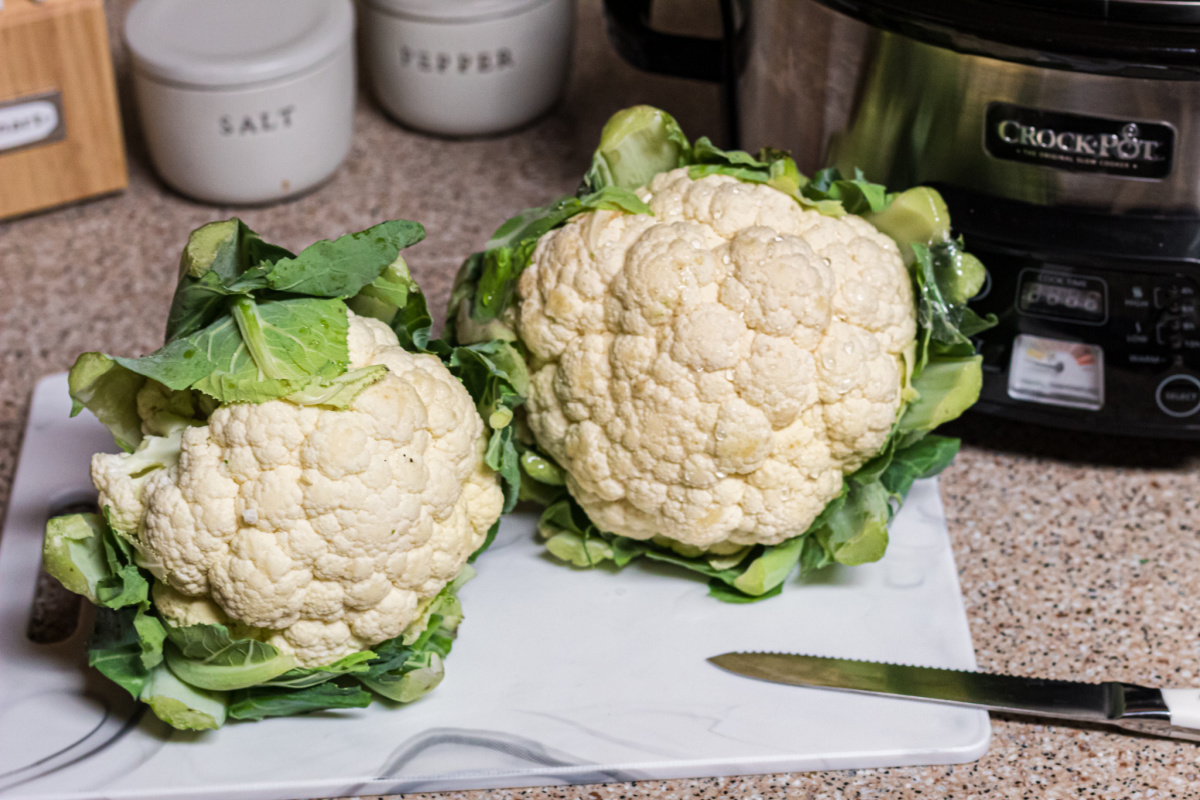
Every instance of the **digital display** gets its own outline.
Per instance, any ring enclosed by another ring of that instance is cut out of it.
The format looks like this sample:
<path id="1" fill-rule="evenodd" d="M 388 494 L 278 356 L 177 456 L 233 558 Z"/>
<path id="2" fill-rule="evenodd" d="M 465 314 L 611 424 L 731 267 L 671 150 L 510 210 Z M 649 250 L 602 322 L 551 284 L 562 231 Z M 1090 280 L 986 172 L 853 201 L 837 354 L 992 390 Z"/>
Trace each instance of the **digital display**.
<path id="1" fill-rule="evenodd" d="M 1107 318 L 1106 288 L 1103 282 L 1095 278 L 1027 269 L 1021 276 L 1017 308 L 1023 314 L 1088 324 L 1103 324 Z"/>
<path id="2" fill-rule="evenodd" d="M 1081 313 L 1099 320 L 1103 319 L 1103 295 L 1101 291 L 1051 285 L 1034 281 L 1024 287 L 1021 303 L 1023 311 L 1038 310 L 1057 312 Z"/>

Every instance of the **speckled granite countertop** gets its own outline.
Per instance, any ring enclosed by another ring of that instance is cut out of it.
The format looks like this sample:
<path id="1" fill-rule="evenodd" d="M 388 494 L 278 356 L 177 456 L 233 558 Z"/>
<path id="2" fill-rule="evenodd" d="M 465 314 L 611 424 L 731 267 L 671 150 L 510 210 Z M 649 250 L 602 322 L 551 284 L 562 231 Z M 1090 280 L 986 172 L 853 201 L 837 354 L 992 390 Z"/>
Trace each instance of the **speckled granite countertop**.
<path id="1" fill-rule="evenodd" d="M 967 444 L 941 484 L 980 668 L 1065 679 L 1116 679 L 1152 685 L 1200 685 L 1200 446 L 1137 440 L 1100 440 L 974 416 L 955 426 Z M 481 243 L 509 213 L 574 188 L 600 127 L 611 109 L 646 101 L 672 109 L 688 131 L 716 130 L 718 118 L 714 87 L 642 75 L 621 63 L 604 41 L 597 0 L 583 0 L 575 71 L 565 102 L 550 116 L 513 136 L 455 143 L 414 135 L 385 120 L 369 101 L 359 102 L 354 150 L 336 178 L 313 194 L 280 206 L 238 211 L 253 228 L 290 247 L 394 217 L 418 219 L 430 229 L 429 239 L 411 252 L 410 262 L 436 310 L 443 305 L 460 257 Z M 81 350 L 146 353 L 159 344 L 181 244 L 191 228 L 233 212 L 190 202 L 164 189 L 151 174 L 133 120 L 126 114 L 133 170 L 130 189 L 123 195 L 0 225 L 0 515 L 6 502 L 32 388 L 40 376 L 66 369 Z M 1055 727 L 995 716 L 990 753 L 976 763 L 950 767 L 889 769 L 433 795 L 439 798 L 678 798 L 693 797 L 887 798 L 1066 797 L 1127 798 L 1200 797 L 1200 745 L 1115 734 L 1093 726 Z M 125 2 L 113 2 L 110 23 L 120 19 Z"/>

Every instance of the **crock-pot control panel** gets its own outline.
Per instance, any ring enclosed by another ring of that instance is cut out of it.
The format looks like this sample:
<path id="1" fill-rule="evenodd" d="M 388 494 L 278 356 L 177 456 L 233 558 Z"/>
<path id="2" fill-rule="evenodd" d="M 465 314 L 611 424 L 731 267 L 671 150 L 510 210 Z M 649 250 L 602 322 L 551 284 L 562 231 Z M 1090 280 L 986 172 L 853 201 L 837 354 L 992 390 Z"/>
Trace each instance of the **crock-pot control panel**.
<path id="1" fill-rule="evenodd" d="M 969 247 L 988 267 L 988 282 L 972 306 L 982 314 L 996 314 L 999 325 L 979 335 L 977 343 L 984 358 L 985 379 L 979 409 L 1038 422 L 1119 433 L 1200 437 L 1200 271 L 1190 273 L 1185 264 L 1136 262 L 1070 263 L 1021 255 L 975 241 Z"/>

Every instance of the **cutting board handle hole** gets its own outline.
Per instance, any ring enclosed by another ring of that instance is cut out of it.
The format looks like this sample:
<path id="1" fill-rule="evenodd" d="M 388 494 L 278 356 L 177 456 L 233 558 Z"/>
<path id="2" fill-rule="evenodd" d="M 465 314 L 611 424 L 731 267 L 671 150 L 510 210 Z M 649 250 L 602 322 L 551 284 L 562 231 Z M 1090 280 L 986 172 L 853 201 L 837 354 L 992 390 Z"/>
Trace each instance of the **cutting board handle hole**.
<path id="1" fill-rule="evenodd" d="M 27 638 L 36 644 L 45 645 L 58 644 L 71 638 L 79 628 L 81 616 L 82 598 L 66 589 L 40 566 L 26 632 Z M 71 498 L 55 505 L 47 517 L 76 513 L 96 513 L 98 509 L 93 498 Z"/>

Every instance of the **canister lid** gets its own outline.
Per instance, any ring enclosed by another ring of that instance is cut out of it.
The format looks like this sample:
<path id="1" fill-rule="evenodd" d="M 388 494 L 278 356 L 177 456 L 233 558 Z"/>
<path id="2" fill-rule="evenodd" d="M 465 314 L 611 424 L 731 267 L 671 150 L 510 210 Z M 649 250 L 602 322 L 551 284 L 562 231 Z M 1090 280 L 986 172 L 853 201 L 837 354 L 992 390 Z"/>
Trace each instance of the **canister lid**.
<path id="1" fill-rule="evenodd" d="M 139 0 L 129 12 L 125 26 L 125 38 L 136 69 L 161 80 L 201 87 L 242 86 L 286 77 L 302 72 L 352 43 L 354 16 L 352 0 Z"/>
<path id="2" fill-rule="evenodd" d="M 382 11 L 398 15 L 447 22 L 466 22 L 485 18 L 505 16 L 522 12 L 536 6 L 544 4 L 552 0 L 365 0 L 368 4 Z"/>

